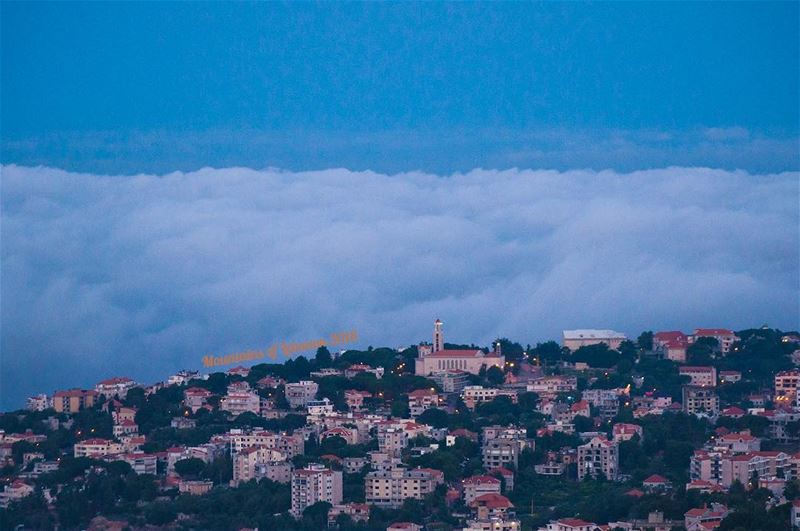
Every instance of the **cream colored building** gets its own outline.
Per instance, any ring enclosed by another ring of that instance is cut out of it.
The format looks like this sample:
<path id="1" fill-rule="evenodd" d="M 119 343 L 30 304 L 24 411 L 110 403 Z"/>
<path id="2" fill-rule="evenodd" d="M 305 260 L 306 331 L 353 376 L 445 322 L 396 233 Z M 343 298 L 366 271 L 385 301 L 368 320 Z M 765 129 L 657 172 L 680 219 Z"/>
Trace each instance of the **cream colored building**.
<path id="1" fill-rule="evenodd" d="M 74 446 L 74 458 L 85 457 L 100 457 L 111 454 L 117 454 L 123 452 L 123 446 L 119 443 L 113 441 L 100 438 L 95 438 L 77 442 Z"/>
<path id="2" fill-rule="evenodd" d="M 369 472 L 365 478 L 366 502 L 377 506 L 399 508 L 406 498 L 422 499 L 444 481 L 443 473 L 439 470 L 425 469 L 415 469 L 409 470 L 398 467 L 390 470 Z"/>
<path id="3" fill-rule="evenodd" d="M 624 334 L 611 330 L 587 329 L 579 329 L 575 330 L 563 330 L 562 346 L 574 351 L 581 347 L 595 345 L 605 343 L 610 349 L 617 349 L 627 338 Z"/>
<path id="4" fill-rule="evenodd" d="M 82 409 L 94 407 L 93 406 L 98 395 L 97 391 L 91 390 L 70 389 L 72 390 L 58 391 L 53 395 L 53 407 L 57 413 L 76 413 Z"/>
<path id="5" fill-rule="evenodd" d="M 434 326 L 433 345 L 421 344 L 418 348 L 418 357 L 415 361 L 415 375 L 429 376 L 435 373 L 452 369 L 456 369 L 478 375 L 482 368 L 487 369 L 493 366 L 503 369 L 505 364 L 505 359 L 502 355 L 498 343 L 494 351 L 488 354 L 478 349 L 445 349 L 442 323 L 437 319 Z"/>
<path id="6" fill-rule="evenodd" d="M 582 480 L 586 475 L 595 477 L 602 473 L 607 480 L 616 480 L 618 473 L 618 444 L 603 437 L 596 436 L 587 443 L 578 447 L 578 479 Z"/>
<path id="7" fill-rule="evenodd" d="M 264 478 L 281 483 L 290 483 L 292 467 L 285 454 L 277 450 L 261 447 L 249 447 L 235 454 L 233 462 L 233 478 L 230 485 L 235 486 L 242 482 L 246 482 L 252 479 L 260 479 Z"/>

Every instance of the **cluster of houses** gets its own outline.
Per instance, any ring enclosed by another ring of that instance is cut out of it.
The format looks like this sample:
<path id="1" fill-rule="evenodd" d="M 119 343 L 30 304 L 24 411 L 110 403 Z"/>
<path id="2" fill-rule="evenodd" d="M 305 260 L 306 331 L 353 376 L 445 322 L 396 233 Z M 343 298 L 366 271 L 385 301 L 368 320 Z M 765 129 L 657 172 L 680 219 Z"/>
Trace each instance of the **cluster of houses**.
<path id="1" fill-rule="evenodd" d="M 243 379 L 232 380 L 222 396 L 191 383 L 205 377 L 195 371 L 180 371 L 164 382 L 143 388 L 148 395 L 165 386 L 183 386 L 184 415 L 173 418 L 170 425 L 177 430 L 195 428 L 194 416 L 202 409 L 227 413 L 232 419 L 244 413 L 277 419 L 291 412 L 305 414 L 306 424 L 294 431 L 277 433 L 261 429 L 230 429 L 197 446 L 179 446 L 148 454 L 141 449 L 147 441 L 136 424 L 137 410 L 122 403 L 129 390 L 142 386 L 125 377 L 104 380 L 90 390 L 72 389 L 29 398 L 28 409 L 41 411 L 50 408 L 59 413 L 73 413 L 95 406 L 100 396 L 113 421 L 113 440 L 78 432 L 73 456 L 127 462 L 135 473 L 159 475 L 164 489 L 173 488 L 190 495 L 202 495 L 214 487 L 212 482 L 179 475 L 175 464 L 192 457 L 208 464 L 228 453 L 233 462 L 232 487 L 251 480 L 267 479 L 291 486 L 291 514 L 299 518 L 307 507 L 321 501 L 330 503 L 329 522 L 333 527 L 341 514 L 358 521 L 368 521 L 371 507 L 399 508 L 407 498 L 422 499 L 444 485 L 449 503 L 460 500 L 467 509 L 465 531 L 516 531 L 522 527 L 508 494 L 513 490 L 520 457 L 525 449 L 535 449 L 535 438 L 520 426 L 485 426 L 479 433 L 428 426 L 418 419 L 432 407 L 453 413 L 459 398 L 470 411 L 501 396 L 516 404 L 521 393 L 532 392 L 539 396 L 534 408 L 548 419 L 534 436 L 541 437 L 560 432 L 579 435 L 581 444 L 547 452 L 544 460 L 533 468 L 542 476 L 564 476 L 573 464 L 579 479 L 601 476 L 612 481 L 630 480 L 619 469 L 619 444 L 645 438 L 637 419 L 678 411 L 713 419 L 757 414 L 769 420 L 769 437 L 780 443 L 800 441 L 790 424 L 800 419 L 800 368 L 775 374 L 774 387 L 751 398 L 749 407 L 721 407 L 717 387 L 737 382 L 743 377 L 736 371 L 718 371 L 712 366 L 685 366 L 687 347 L 704 337 L 715 338 L 722 354 L 734 349 L 735 333 L 721 329 L 696 329 L 693 333 L 663 332 L 654 333 L 653 352 L 680 365 L 677 371 L 687 379 L 678 402 L 654 391 L 631 394 L 631 387 L 579 389 L 575 371 L 545 375 L 541 366 L 524 363 L 516 375 L 508 370 L 501 385 L 469 385 L 470 377 L 494 367 L 509 368 L 498 341 L 488 352 L 478 349 L 445 349 L 441 320 L 435 320 L 432 343 L 419 344 L 414 371 L 438 384 L 408 392 L 409 418 L 393 418 L 388 411 L 366 407 L 367 401 L 381 398 L 354 387 L 343 392 L 347 411 L 339 411 L 328 398 L 319 398 L 319 379 L 335 375 L 351 379 L 368 372 L 381 379 L 385 369 L 357 363 L 343 370 L 327 368 L 312 372 L 306 381 L 290 382 L 269 375 L 251 385 Z M 750 488 L 761 487 L 772 490 L 779 504 L 786 482 L 800 476 L 800 453 L 761 451 L 761 440 L 746 431 L 732 432 L 719 428 L 712 439 L 691 457 L 689 488 L 711 493 L 725 491 L 737 481 Z M 551 522 L 541 531 L 570 531 L 662 529 L 684 526 L 690 531 L 712 529 L 729 513 L 726 507 L 716 504 L 687 511 L 684 521 L 665 520 L 663 514 L 654 511 L 647 519 L 597 524 L 572 517 Z M 459 436 L 480 444 L 483 472 L 456 483 L 446 481 L 442 470 L 407 466 L 404 460 L 456 444 Z M 293 461 L 312 439 L 320 443 L 336 436 L 351 446 L 376 440 L 378 449 L 359 457 L 320 456 L 319 462 L 295 469 Z M 35 465 L 0 492 L 0 505 L 29 496 L 37 476 L 58 469 L 58 462 L 45 462 L 43 454 L 29 452 L 22 457 Z M 564 330 L 562 346 L 572 349 L 603 343 L 616 349 L 627 337 L 612 330 Z M 365 503 L 343 503 L 343 474 L 364 473 Z M 13 462 L 11 447 L 15 441 L 42 442 L 46 437 L 32 433 L 0 434 L 0 464 Z M 672 490 L 669 480 L 654 474 L 629 495 Z M 278 409 L 272 392 L 282 386 L 289 410 Z M 623 407 L 631 409 L 634 421 L 612 423 Z M 389 529 L 422 529 L 418 524 L 397 521 Z M 247 377 L 250 369 L 234 366 L 227 374 Z M 591 426 L 589 431 L 576 429 L 576 425 Z M 633 386 L 640 388 L 642 380 L 633 379 Z M 56 428 L 65 422 L 52 418 Z M 590 384 L 599 377 L 590 375 Z"/>

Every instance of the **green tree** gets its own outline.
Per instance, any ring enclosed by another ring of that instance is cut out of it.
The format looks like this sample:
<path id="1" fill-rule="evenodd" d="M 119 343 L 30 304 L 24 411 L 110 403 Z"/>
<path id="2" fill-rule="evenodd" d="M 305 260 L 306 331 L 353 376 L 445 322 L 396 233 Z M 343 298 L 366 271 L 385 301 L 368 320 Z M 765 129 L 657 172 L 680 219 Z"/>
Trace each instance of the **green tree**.
<path id="1" fill-rule="evenodd" d="M 206 463 L 202 460 L 197 458 L 190 458 L 186 459 L 182 459 L 177 461 L 174 466 L 176 472 L 183 477 L 196 477 L 200 475 L 206 467 Z"/>

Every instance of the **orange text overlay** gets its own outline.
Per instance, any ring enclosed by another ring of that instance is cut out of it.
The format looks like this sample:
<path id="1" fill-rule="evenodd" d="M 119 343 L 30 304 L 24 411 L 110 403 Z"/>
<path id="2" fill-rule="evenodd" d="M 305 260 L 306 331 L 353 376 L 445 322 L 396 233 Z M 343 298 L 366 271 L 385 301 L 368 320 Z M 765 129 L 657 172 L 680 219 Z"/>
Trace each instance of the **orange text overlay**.
<path id="1" fill-rule="evenodd" d="M 295 353 L 315 349 L 324 346 L 336 346 L 357 341 L 358 337 L 357 331 L 354 330 L 350 331 L 330 334 L 328 339 L 319 339 L 303 342 L 291 343 L 283 342 L 271 346 L 265 350 L 253 350 L 229 354 L 223 356 L 205 355 L 202 361 L 205 368 L 225 365 L 247 361 L 262 359 L 268 357 L 273 360 L 277 359 L 279 350 L 284 357 L 288 357 Z"/>

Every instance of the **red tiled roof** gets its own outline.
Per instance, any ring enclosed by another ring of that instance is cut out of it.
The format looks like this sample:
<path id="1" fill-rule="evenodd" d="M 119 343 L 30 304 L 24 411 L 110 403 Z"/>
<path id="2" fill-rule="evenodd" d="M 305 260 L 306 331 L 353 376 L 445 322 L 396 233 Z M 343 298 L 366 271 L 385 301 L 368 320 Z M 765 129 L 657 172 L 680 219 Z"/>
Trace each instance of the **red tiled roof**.
<path id="1" fill-rule="evenodd" d="M 665 484 L 670 482 L 665 478 L 659 475 L 655 474 L 654 474 L 646 478 L 643 482 L 643 484 Z"/>
<path id="2" fill-rule="evenodd" d="M 100 381 L 98 385 L 115 385 L 125 383 L 132 382 L 131 378 L 125 377 L 115 377 L 101 381 Z"/>
<path id="3" fill-rule="evenodd" d="M 583 520 L 575 518 L 567 518 L 558 520 L 558 523 L 566 526 L 575 527 L 579 527 L 592 525 L 592 522 L 587 522 Z"/>
<path id="4" fill-rule="evenodd" d="M 482 476 L 474 476 L 464 479 L 463 482 L 464 485 L 469 485 L 492 484 L 500 484 L 499 480 L 493 477 L 484 475 Z"/>
<path id="5" fill-rule="evenodd" d="M 513 507 L 513 505 L 507 497 L 494 493 L 487 493 L 476 498 L 469 504 L 472 506 L 484 506 L 490 509 L 509 508 Z"/>
<path id="6" fill-rule="evenodd" d="M 707 329 L 703 328 L 698 328 L 700 329 L 695 329 L 694 334 L 696 336 L 715 336 L 730 335 L 734 335 L 733 331 L 726 329 L 721 329 L 711 328 Z"/>
<path id="7" fill-rule="evenodd" d="M 483 352 L 477 349 L 450 349 L 444 350 L 437 351 L 425 357 L 438 357 L 442 358 L 451 357 L 471 357 L 469 358 L 483 357 L 484 356 Z M 486 357 L 491 357 L 491 355 L 486 355 Z"/>

